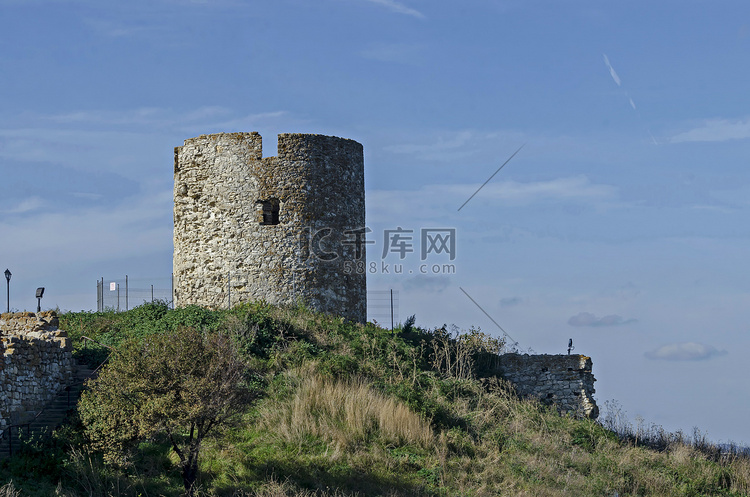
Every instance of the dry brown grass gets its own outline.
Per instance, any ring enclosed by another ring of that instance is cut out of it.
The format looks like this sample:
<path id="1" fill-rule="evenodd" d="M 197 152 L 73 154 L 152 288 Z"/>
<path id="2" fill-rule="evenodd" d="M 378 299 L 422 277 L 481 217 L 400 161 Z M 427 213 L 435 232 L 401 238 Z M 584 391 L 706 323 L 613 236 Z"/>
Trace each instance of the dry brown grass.
<path id="1" fill-rule="evenodd" d="M 271 432 L 291 443 L 297 443 L 311 435 L 334 443 L 338 449 L 350 448 L 377 438 L 386 443 L 427 447 L 432 444 L 434 436 L 429 422 L 412 411 L 403 403 L 379 392 L 362 378 L 345 381 L 326 378 L 308 368 L 294 371 L 288 374 L 298 384 L 295 393 L 278 404 L 268 405 L 262 411 L 262 423 Z"/>
<path id="2" fill-rule="evenodd" d="M 731 483 L 731 490 L 737 492 L 750 495 L 750 460 L 746 458 L 736 459 L 727 464 L 729 468 L 732 472 L 733 476 Z"/>
<path id="3" fill-rule="evenodd" d="M 6 484 L 0 487 L 0 497 L 20 497 L 21 495 L 20 491 L 17 490 L 11 480 Z"/>

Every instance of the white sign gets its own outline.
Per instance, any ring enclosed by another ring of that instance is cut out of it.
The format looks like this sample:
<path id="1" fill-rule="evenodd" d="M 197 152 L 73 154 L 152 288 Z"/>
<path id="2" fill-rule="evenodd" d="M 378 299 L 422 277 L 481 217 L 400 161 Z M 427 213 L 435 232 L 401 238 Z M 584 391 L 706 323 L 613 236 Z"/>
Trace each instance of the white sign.
<path id="1" fill-rule="evenodd" d="M 110 285 L 110 291 L 115 291 L 116 289 L 116 282 L 111 282 Z"/>

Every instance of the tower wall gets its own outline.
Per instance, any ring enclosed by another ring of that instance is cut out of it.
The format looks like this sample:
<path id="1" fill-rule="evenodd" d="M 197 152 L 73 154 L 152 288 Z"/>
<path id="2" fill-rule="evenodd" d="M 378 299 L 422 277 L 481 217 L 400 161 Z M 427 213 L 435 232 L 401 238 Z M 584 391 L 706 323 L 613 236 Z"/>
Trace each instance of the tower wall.
<path id="1" fill-rule="evenodd" d="M 260 299 L 276 304 L 291 304 L 301 301 L 320 311 L 341 315 L 349 319 L 362 322 L 366 321 L 366 282 L 364 273 L 357 274 L 351 270 L 358 256 L 365 261 L 364 244 L 358 250 L 350 231 L 364 228 L 365 216 L 363 148 L 358 142 L 342 138 L 307 134 L 281 134 L 278 138 L 278 156 L 262 158 L 262 136 L 255 132 L 205 135 L 185 140 L 183 147 L 175 147 L 174 226 L 174 268 L 176 305 L 194 304 L 214 308 Z"/>

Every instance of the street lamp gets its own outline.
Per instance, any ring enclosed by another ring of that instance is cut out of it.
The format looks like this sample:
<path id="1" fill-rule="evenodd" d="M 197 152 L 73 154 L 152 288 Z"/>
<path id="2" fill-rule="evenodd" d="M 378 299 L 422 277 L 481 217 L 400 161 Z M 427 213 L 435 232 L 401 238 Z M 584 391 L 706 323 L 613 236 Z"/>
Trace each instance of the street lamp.
<path id="1" fill-rule="evenodd" d="M 8 270 L 10 269 L 6 269 L 4 273 L 7 281 L 7 310 L 8 314 L 10 312 L 9 299 L 9 284 L 11 279 L 12 273 Z"/>
<path id="2" fill-rule="evenodd" d="M 43 287 L 39 287 L 36 291 L 36 297 L 38 300 L 38 304 L 37 313 L 41 313 L 41 299 L 43 296 L 45 288 Z"/>

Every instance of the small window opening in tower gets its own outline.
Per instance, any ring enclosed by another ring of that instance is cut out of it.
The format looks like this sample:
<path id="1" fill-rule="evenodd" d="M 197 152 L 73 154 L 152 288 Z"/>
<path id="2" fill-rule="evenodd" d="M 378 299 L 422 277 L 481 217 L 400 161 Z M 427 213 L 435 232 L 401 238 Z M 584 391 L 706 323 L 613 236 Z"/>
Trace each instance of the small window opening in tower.
<path id="1" fill-rule="evenodd" d="M 279 215 L 280 205 L 279 200 L 275 198 L 272 198 L 268 200 L 259 200 L 255 203 L 261 205 L 261 210 L 262 216 L 260 222 L 261 225 L 275 225 L 279 224 Z"/>

